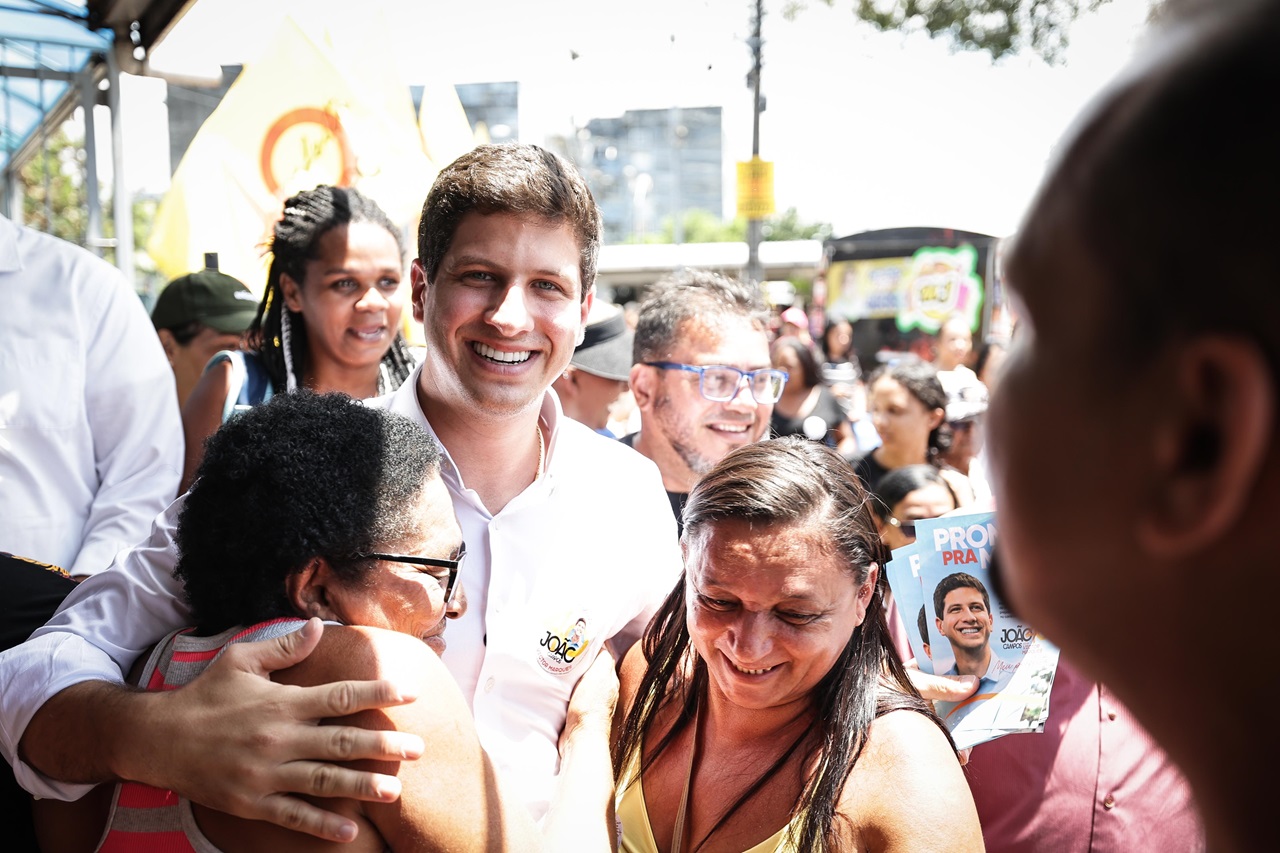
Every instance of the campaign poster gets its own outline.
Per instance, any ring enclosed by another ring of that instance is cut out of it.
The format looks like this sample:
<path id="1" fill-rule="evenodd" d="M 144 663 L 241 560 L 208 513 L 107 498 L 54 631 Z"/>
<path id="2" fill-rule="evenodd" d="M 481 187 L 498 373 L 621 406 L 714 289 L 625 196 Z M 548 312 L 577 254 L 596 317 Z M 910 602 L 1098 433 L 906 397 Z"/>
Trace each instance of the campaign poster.
<path id="1" fill-rule="evenodd" d="M 886 577 L 898 609 L 898 614 L 904 625 L 918 667 L 922 672 L 933 673 L 932 662 L 928 654 L 928 633 L 921 634 L 921 626 L 926 624 L 926 615 L 919 573 L 920 559 L 917 552 L 917 546 L 913 543 L 894 550 L 891 559 L 885 566 Z"/>
<path id="2" fill-rule="evenodd" d="M 1048 711 L 1048 698 L 1057 662 L 1057 650 L 1015 615 L 995 596 L 990 574 L 991 557 L 997 536 L 994 512 L 977 512 L 917 521 L 917 552 L 920 562 L 919 574 L 934 673 L 948 675 L 972 675 L 980 678 L 976 694 L 958 703 L 934 703 L 961 749 L 1008 733 L 1042 731 Z"/>

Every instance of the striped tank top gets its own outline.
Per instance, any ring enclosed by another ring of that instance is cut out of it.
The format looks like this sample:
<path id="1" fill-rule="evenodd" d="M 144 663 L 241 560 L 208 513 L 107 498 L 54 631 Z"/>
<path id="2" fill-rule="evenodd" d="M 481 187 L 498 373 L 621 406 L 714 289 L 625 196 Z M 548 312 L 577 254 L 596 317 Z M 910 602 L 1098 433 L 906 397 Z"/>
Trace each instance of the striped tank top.
<path id="1" fill-rule="evenodd" d="M 102 853 L 222 853 L 200 830 L 193 816 L 190 802 L 173 792 L 134 782 L 127 782 L 116 785 L 107 825 L 97 850 Z M 306 620 L 294 618 L 279 618 L 246 628 L 236 627 L 209 637 L 192 637 L 190 628 L 171 633 L 158 644 L 149 657 L 140 682 L 149 691 L 171 690 L 188 683 L 214 662 L 230 644 L 279 638 L 300 629 Z"/>

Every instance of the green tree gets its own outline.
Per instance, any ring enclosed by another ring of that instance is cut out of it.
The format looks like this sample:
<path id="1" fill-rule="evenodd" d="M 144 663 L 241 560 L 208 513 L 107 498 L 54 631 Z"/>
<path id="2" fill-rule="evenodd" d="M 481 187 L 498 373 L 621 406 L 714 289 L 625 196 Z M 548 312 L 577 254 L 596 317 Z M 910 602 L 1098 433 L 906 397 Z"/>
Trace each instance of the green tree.
<path id="1" fill-rule="evenodd" d="M 23 189 L 23 222 L 34 229 L 52 234 L 62 239 L 81 245 L 85 244 L 88 216 L 84 192 L 84 152 L 80 141 L 71 138 L 62 127 L 57 133 L 50 137 L 45 148 L 26 163 L 20 171 L 20 179 Z"/>
<path id="2" fill-rule="evenodd" d="M 744 218 L 725 221 L 709 211 L 698 209 L 684 211 L 682 221 L 682 239 L 684 243 L 745 242 L 747 226 Z M 794 207 L 763 220 L 762 233 L 764 241 L 811 240 L 823 240 L 832 235 L 833 227 L 828 223 L 812 223 L 803 221 Z M 655 243 L 673 243 L 675 239 L 673 218 L 667 217 L 663 222 L 660 233 L 650 235 L 642 242 Z"/>
<path id="3" fill-rule="evenodd" d="M 811 223 L 801 220 L 796 209 L 792 207 L 779 214 L 766 218 L 762 225 L 762 237 L 766 241 L 813 240 L 824 240 L 833 234 L 833 226 L 828 223 Z M 745 220 L 743 220 L 743 228 L 745 236 Z"/>
<path id="4" fill-rule="evenodd" d="M 86 155 L 82 140 L 68 132 L 68 125 L 64 124 L 49 140 L 43 151 L 37 154 L 22 167 L 19 178 L 23 188 L 23 222 L 28 226 L 82 246 L 87 246 L 88 218 L 87 192 L 84 185 Z M 137 198 L 132 202 L 136 273 L 143 291 L 155 291 L 159 278 L 153 262 L 142 249 L 151 230 L 157 205 L 157 199 Z M 115 223 L 112 214 L 110 187 L 104 187 L 99 191 L 102 237 L 109 245 L 99 250 L 107 262 L 115 263 L 115 250 L 109 243 L 115 236 Z"/>
<path id="5" fill-rule="evenodd" d="M 1069 27 L 1083 11 L 1093 12 L 1110 0 L 851 0 L 853 14 L 883 31 L 922 29 L 932 37 L 944 37 L 961 49 L 987 51 L 994 61 L 1008 54 L 1030 49 L 1051 65 L 1061 62 L 1068 43 Z M 805 7 L 803 0 L 788 3 L 785 17 L 792 18 Z M 822 0 L 830 6 L 847 0 Z"/>

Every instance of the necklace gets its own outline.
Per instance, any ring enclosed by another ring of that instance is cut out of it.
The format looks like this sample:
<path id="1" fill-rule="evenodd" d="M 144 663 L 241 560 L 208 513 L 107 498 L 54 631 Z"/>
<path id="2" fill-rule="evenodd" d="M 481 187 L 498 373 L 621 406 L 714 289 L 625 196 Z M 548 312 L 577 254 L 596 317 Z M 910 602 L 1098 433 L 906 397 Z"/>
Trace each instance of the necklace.
<path id="1" fill-rule="evenodd" d="M 545 454 L 545 446 L 544 439 L 540 423 L 535 423 L 535 431 L 537 435 L 539 451 L 537 467 L 535 474 L 535 481 L 541 477 L 543 473 Z"/>

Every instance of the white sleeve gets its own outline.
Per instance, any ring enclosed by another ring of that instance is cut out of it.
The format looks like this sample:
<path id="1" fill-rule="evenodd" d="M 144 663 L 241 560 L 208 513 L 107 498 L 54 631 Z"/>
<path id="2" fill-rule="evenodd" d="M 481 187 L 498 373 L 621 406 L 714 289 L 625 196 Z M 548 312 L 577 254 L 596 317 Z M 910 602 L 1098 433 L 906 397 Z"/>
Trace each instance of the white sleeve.
<path id="1" fill-rule="evenodd" d="M 150 538 L 139 546 L 120 553 L 110 568 L 79 583 L 47 624 L 36 631 L 28 641 L 0 654 L 0 747 L 23 788 L 38 796 L 69 800 L 85 795 L 91 786 L 62 784 L 42 775 L 17 758 L 18 744 L 33 715 L 50 698 L 73 684 L 95 680 L 123 683 L 123 675 L 143 652 L 168 633 L 189 623 L 189 611 L 180 582 L 172 576 L 177 554 L 173 539 L 185 495 L 174 502 L 154 521 Z"/>
<path id="2" fill-rule="evenodd" d="M 81 547 L 73 563 L 65 567 L 72 576 L 86 576 L 102 572 L 121 549 L 133 546 L 145 537 L 148 523 L 176 497 L 183 466 L 184 438 L 172 372 L 144 306 L 120 276 L 102 282 L 101 299 L 81 319 L 93 325 L 85 331 L 85 411 L 91 436 L 97 487 L 85 524 Z"/>
<path id="3" fill-rule="evenodd" d="M 655 465 L 650 479 L 654 482 L 633 490 L 635 505 L 628 517 L 631 528 L 639 534 L 631 538 L 626 547 L 640 551 L 637 565 L 643 568 L 637 575 L 642 581 L 638 591 L 642 597 L 641 608 L 635 617 L 619 632 L 614 640 L 615 652 L 623 655 L 630 646 L 641 638 L 648 623 L 673 589 L 683 570 L 683 561 L 679 541 L 677 524 Z"/>

